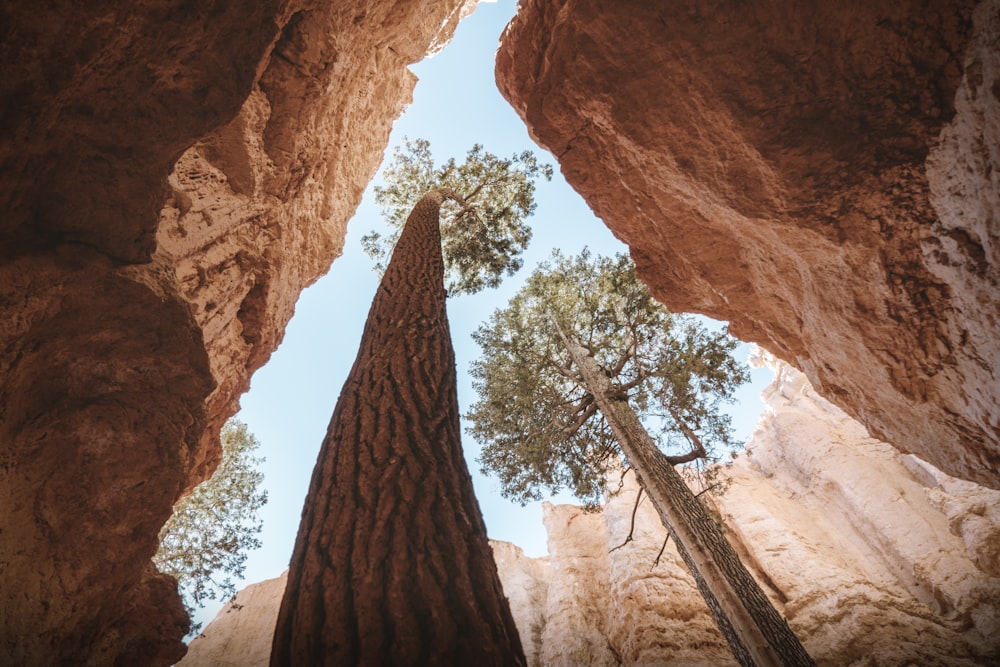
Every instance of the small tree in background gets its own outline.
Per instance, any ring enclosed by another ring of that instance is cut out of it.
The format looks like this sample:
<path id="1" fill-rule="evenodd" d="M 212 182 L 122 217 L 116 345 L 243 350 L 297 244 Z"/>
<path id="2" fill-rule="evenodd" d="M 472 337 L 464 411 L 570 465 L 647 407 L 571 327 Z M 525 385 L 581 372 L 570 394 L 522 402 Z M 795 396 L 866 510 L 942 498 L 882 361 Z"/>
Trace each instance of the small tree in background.
<path id="1" fill-rule="evenodd" d="M 383 173 L 385 185 L 374 187 L 376 203 L 382 207 L 383 217 L 391 229 L 385 236 L 373 231 L 362 238 L 363 249 L 375 262 L 375 268 L 380 274 L 384 271 L 408 216 L 419 199 L 432 190 L 444 190 L 450 194 L 442 204 L 440 228 L 445 266 L 445 286 L 449 295 L 467 294 L 498 286 L 505 276 L 513 275 L 523 264 L 520 256 L 531 239 L 531 230 L 524 221 L 537 208 L 534 200 L 535 182 L 540 177 L 550 181 L 553 171 L 550 165 L 540 164 L 532 152 L 526 151 L 508 158 L 500 158 L 477 144 L 468 152 L 464 163 L 458 165 L 453 157 L 440 166 L 435 166 L 428 140 L 404 140 L 404 146 L 394 149 L 393 160 Z"/>
<path id="2" fill-rule="evenodd" d="M 267 500 L 267 493 L 260 488 L 264 476 L 257 468 L 264 459 L 252 456 L 261 444 L 242 422 L 231 418 L 221 430 L 222 460 L 212 477 L 199 485 L 176 505 L 173 514 L 161 531 L 161 544 L 153 560 L 160 571 L 172 575 L 177 579 L 185 607 L 190 616 L 208 600 L 233 598 L 236 590 L 232 577 L 242 578 L 248 553 L 262 545 L 258 537 L 263 525 L 257 514 Z M 192 633 L 201 628 L 198 624 L 192 627 Z"/>
<path id="3" fill-rule="evenodd" d="M 639 483 L 653 503 L 734 654 L 743 665 L 813 665 L 811 658 L 729 544 L 721 528 L 672 466 L 708 457 L 713 445 L 732 446 L 729 419 L 717 409 L 747 377 L 747 371 L 730 356 L 737 342 L 724 334 L 712 334 L 691 319 L 673 315 L 654 300 L 626 257 L 592 259 L 586 252 L 576 259 L 554 254 L 553 264 L 536 270 L 505 310 L 500 310 L 473 335 L 484 351 L 471 370 L 481 399 L 470 409 L 471 431 L 485 445 L 481 459 L 486 472 L 497 473 L 506 495 L 522 501 L 539 497 L 541 486 L 554 491 L 565 486 L 590 503 L 600 499 L 610 462 L 621 461 L 635 470 Z M 672 441 L 682 443 L 687 451 L 672 456 L 661 450 Z M 659 444 L 650 434 L 651 427 L 660 432 Z"/>

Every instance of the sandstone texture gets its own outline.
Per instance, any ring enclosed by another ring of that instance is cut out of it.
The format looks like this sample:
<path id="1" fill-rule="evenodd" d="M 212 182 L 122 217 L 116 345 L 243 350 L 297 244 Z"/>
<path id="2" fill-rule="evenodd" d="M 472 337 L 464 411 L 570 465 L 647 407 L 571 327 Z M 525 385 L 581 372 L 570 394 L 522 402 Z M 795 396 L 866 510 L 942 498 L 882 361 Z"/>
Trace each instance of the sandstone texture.
<path id="1" fill-rule="evenodd" d="M 5 213 L 0 226 L 0 564 L 5 583 L 0 594 L 0 664 L 168 664 L 182 656 L 187 620 L 171 581 L 150 566 L 160 528 L 180 495 L 212 472 L 219 458 L 218 432 L 257 369 L 277 346 L 300 291 L 323 273 L 341 250 L 345 227 L 381 159 L 392 123 L 409 101 L 415 77 L 405 67 L 446 43 L 470 2 L 266 0 L 254 3 L 154 0 L 142 4 L 6 2 L 0 10 L 4 72 L 0 86 L 0 199 Z"/>
<path id="2" fill-rule="evenodd" d="M 1000 537 L 1000 525 L 983 511 L 1000 503 L 1000 492 L 955 479 L 869 435 L 864 427 L 818 395 L 801 372 L 764 355 L 776 372 L 775 383 L 763 394 L 768 407 L 746 451 L 728 468 L 733 484 L 715 503 L 745 559 L 817 659 L 827 664 L 991 664 L 1000 657 L 1000 580 L 982 553 Z M 963 521 L 983 522 L 967 536 L 960 531 Z"/>
<path id="3" fill-rule="evenodd" d="M 225 606 L 201 633 L 191 641 L 188 652 L 176 667 L 265 667 L 269 665 L 272 640 L 282 597 L 286 588 L 288 572 L 287 570 L 278 577 L 250 585 L 238 592 L 231 602 Z"/>
<path id="4" fill-rule="evenodd" d="M 990 665 L 1000 658 L 1000 585 L 990 553 L 1000 537 L 1000 520 L 991 510 L 1000 504 L 1000 492 L 950 477 L 925 463 L 869 436 L 863 426 L 818 395 L 801 373 L 765 355 L 778 374 L 765 396 L 769 407 L 746 451 L 724 469 L 730 488 L 710 501 L 726 524 L 732 544 L 819 665 Z M 582 636 L 596 646 L 602 633 L 608 649 L 587 663 L 605 665 L 718 665 L 735 663 L 672 543 L 664 544 L 666 533 L 647 499 L 635 506 L 637 487 L 630 472 L 617 495 L 611 496 L 599 516 L 571 506 L 549 507 L 545 514 L 552 570 L 541 655 L 554 660 L 540 664 L 565 664 L 562 646 L 579 647 Z M 598 603 L 582 607 L 602 610 L 581 624 L 558 601 L 566 595 Z M 580 521 L 576 532 L 566 528 Z M 572 577 L 559 578 L 568 569 Z"/>
<path id="5" fill-rule="evenodd" d="M 512 543 L 493 540 L 489 542 L 493 552 L 499 576 L 520 636 L 529 666 L 536 667 L 542 664 L 540 652 L 546 625 L 546 602 L 548 598 L 548 585 L 551 578 L 551 570 L 548 557 L 533 558 L 525 556 L 522 549 Z"/>
<path id="6" fill-rule="evenodd" d="M 863 426 L 817 394 L 801 373 L 763 353 L 761 359 L 776 369 L 775 383 L 764 393 L 768 407 L 746 451 L 723 468 L 730 485 L 724 493 L 705 496 L 727 526 L 729 537 L 744 561 L 820 666 L 995 665 L 1000 658 L 1000 584 L 996 547 L 1000 540 L 1000 492 L 949 476 L 871 436 Z M 638 489 L 631 471 L 623 476 L 621 487 L 598 513 L 569 505 L 545 506 L 549 558 L 527 558 L 514 544 L 492 543 L 499 572 L 531 666 L 603 665 L 736 665 L 689 573 L 647 499 L 635 504 Z M 227 664 L 222 653 L 203 658 L 211 646 L 226 646 L 234 614 L 255 613 L 273 620 L 281 592 L 271 592 L 265 610 L 224 611 L 192 645 L 187 664 Z M 237 643 L 270 642 L 256 630 Z M 241 664 L 266 665 L 266 660 Z"/>
<path id="7" fill-rule="evenodd" d="M 994 0 L 810 3 L 781 0 L 758 2 L 599 2 L 595 0 L 524 0 L 503 37 L 496 64 L 497 82 L 538 142 L 556 155 L 566 179 L 625 243 L 657 298 L 674 310 L 700 312 L 729 322 L 735 335 L 757 343 L 804 371 L 818 390 L 886 441 L 956 476 L 1000 489 L 1000 298 L 1000 235 L 997 212 L 1000 195 L 1000 2 Z"/>

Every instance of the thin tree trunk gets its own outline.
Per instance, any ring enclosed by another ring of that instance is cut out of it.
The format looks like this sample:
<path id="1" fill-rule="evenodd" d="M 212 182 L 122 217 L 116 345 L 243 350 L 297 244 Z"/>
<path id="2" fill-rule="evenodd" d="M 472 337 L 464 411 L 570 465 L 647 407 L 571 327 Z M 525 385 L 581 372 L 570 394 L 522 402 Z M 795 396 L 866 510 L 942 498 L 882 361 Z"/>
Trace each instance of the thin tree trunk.
<path id="1" fill-rule="evenodd" d="M 611 383 L 594 360 L 582 346 L 566 338 L 560 331 L 586 385 L 592 393 L 642 486 L 651 499 L 668 531 L 697 583 L 699 589 L 735 656 L 743 665 L 772 666 L 810 666 L 815 664 L 788 625 L 744 566 L 722 531 L 646 431 L 635 413 L 625 401 L 610 399 Z"/>
<path id="2" fill-rule="evenodd" d="M 314 471 L 291 563 L 287 587 L 280 609 L 271 658 L 271 666 L 358 665 L 525 665 L 525 658 L 499 579 L 461 447 L 454 356 L 445 308 L 438 209 L 447 191 L 434 191 L 424 196 L 411 212 L 370 310 L 358 356 L 340 396 Z"/>

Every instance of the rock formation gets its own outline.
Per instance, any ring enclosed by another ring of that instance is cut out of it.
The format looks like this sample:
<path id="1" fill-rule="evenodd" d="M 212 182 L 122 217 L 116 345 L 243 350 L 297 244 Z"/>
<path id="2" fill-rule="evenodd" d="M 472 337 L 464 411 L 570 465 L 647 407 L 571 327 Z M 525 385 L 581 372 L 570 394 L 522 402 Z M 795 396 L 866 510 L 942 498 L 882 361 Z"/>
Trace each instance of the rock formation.
<path id="1" fill-rule="evenodd" d="M 0 227 L 0 561 L 5 580 L 0 599 L 0 664 L 168 664 L 180 657 L 187 620 L 171 582 L 150 567 L 158 532 L 180 494 L 210 474 L 219 458 L 218 432 L 257 369 L 277 346 L 300 291 L 324 272 L 341 249 L 347 222 L 380 161 L 392 122 L 408 102 L 415 77 L 405 68 L 448 40 L 469 2 L 378 0 L 324 3 L 307 0 L 184 3 L 158 0 L 140 5 L 6 3 L 0 11 L 5 32 L 0 103 L 4 140 L 0 146 L 0 196 L 5 214 Z"/>
<path id="2" fill-rule="evenodd" d="M 801 372 L 771 360 L 777 371 L 775 382 L 765 393 L 768 408 L 746 452 L 724 467 L 731 486 L 711 501 L 726 523 L 733 544 L 819 665 L 993 665 L 1000 657 L 1000 583 L 996 547 L 1000 540 L 1000 492 L 951 478 L 925 463 L 869 436 L 861 425 L 815 393 Z M 597 514 L 569 505 L 545 506 L 544 519 L 549 538 L 549 559 L 526 558 L 514 545 L 493 542 L 496 562 L 531 665 L 713 665 L 736 664 L 673 545 L 663 547 L 665 532 L 648 500 L 640 503 L 631 526 L 637 487 L 629 472 L 620 491 Z M 192 645 L 187 665 L 224 664 L 221 654 L 204 657 L 210 646 L 219 644 L 235 612 L 224 611 Z M 281 592 L 267 596 L 269 618 L 273 618 Z M 248 666 L 267 664 L 265 651 L 261 662 L 243 662 Z M 240 613 L 260 613 L 247 604 Z M 268 643 L 245 635 L 243 641 Z"/>
<path id="3" fill-rule="evenodd" d="M 243 667 L 258 666 L 265 667 L 269 664 L 272 641 L 282 597 L 286 587 L 288 570 L 278 577 L 250 585 L 239 591 L 230 603 L 223 607 L 209 625 L 193 640 L 186 656 L 178 663 L 177 667 Z"/>
<path id="4" fill-rule="evenodd" d="M 736 336 L 757 342 L 804 371 L 821 393 L 897 448 L 917 454 L 950 474 L 1000 488 L 1000 345 L 1000 233 L 996 224 L 1000 190 L 1000 1 L 812 3 L 778 0 L 753 3 L 669 3 L 524 0 L 503 38 L 496 65 L 497 83 L 527 124 L 533 137 L 557 156 L 566 179 L 623 241 L 629 244 L 641 276 L 668 307 L 728 320 Z"/>
<path id="5" fill-rule="evenodd" d="M 178 496 L 210 473 L 219 457 L 218 432 L 253 373 L 276 347 L 300 290 L 327 269 L 414 81 L 405 66 L 445 43 L 469 3 L 462 0 L 294 0 L 49 4 L 15 0 L 0 7 L 4 75 L 0 81 L 0 379 L 0 663 L 166 664 L 180 657 L 186 618 L 170 582 L 150 566 L 158 532 Z M 526 0 L 497 60 L 500 83 L 540 142 L 555 152 L 568 179 L 631 248 L 642 274 L 665 304 L 733 321 L 733 330 L 802 368 L 820 391 L 889 442 L 963 478 L 1000 487 L 997 215 L 1000 83 L 999 0 L 815 3 L 780 0 L 723 4 Z M 980 490 L 912 464 L 939 513 L 928 535 L 947 524 L 984 572 L 997 570 L 996 503 L 978 501 Z M 958 624 L 992 622 L 965 587 L 972 573 L 934 584 L 932 562 L 910 553 L 904 562 L 920 571 L 888 580 Z M 898 555 L 883 545 L 871 548 L 888 563 Z M 830 610 L 836 626 L 855 612 Z M 867 450 L 902 461 L 885 447 Z"/>

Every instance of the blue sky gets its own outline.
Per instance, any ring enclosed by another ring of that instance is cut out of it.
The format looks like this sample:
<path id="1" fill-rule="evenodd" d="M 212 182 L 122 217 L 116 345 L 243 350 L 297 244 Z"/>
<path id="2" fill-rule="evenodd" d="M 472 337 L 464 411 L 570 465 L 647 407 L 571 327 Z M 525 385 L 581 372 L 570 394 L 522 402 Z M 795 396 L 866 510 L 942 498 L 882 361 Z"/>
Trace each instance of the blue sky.
<path id="1" fill-rule="evenodd" d="M 385 230 L 369 189 L 349 227 L 343 256 L 335 261 L 330 272 L 301 295 L 281 346 L 255 375 L 238 416 L 260 440 L 268 502 L 261 514 L 264 523 L 263 546 L 248 557 L 246 584 L 278 576 L 288 565 L 311 472 L 342 384 L 356 356 L 362 329 L 378 280 L 360 246 L 360 236 L 373 229 Z M 494 55 L 501 32 L 513 14 L 517 0 L 483 3 L 460 25 L 453 41 L 439 54 L 412 67 L 419 78 L 412 105 L 395 124 L 387 154 L 406 137 L 428 139 L 437 163 L 454 156 L 460 161 L 475 142 L 504 157 L 529 149 L 557 168 L 555 160 L 530 141 L 525 126 L 496 89 L 493 76 Z M 464 412 L 476 400 L 466 369 L 480 351 L 469 335 L 497 308 L 504 306 L 530 271 L 556 247 L 571 255 L 588 246 L 599 255 L 627 251 L 591 212 L 583 200 L 563 181 L 558 171 L 552 181 L 538 184 L 536 213 L 529 221 L 535 233 L 521 272 L 495 291 L 450 299 L 448 308 L 457 361 L 460 408 Z M 539 502 L 523 508 L 501 497 L 495 480 L 480 475 L 475 460 L 480 447 L 465 434 L 463 444 L 490 537 L 516 543 L 530 556 L 546 555 L 546 543 Z M 742 389 L 732 415 L 739 436 L 744 440 L 750 436 L 762 406 L 759 393 L 770 380 L 770 371 L 753 370 L 753 382 Z M 195 620 L 210 621 L 220 604 L 204 608 Z M 744 345 L 738 354 L 745 359 L 748 347 Z M 555 502 L 573 502 L 567 496 Z"/>

